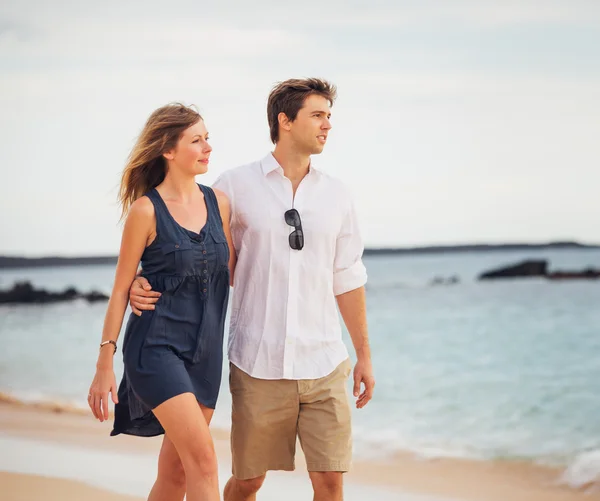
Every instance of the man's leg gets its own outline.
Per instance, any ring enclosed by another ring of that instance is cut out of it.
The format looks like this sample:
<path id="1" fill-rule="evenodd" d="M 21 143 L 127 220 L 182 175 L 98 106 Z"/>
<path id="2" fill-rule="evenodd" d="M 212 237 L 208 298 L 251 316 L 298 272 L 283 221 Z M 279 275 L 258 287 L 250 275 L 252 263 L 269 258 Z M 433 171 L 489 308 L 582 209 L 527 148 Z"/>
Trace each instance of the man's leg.
<path id="1" fill-rule="evenodd" d="M 224 501 L 252 501 L 256 499 L 256 493 L 262 485 L 268 470 L 293 470 L 296 443 L 299 401 L 297 382 L 288 380 L 264 380 L 251 377 L 233 364 L 230 364 L 230 389 L 232 397 L 232 419 L 231 438 L 233 477 L 227 483 L 224 493 Z"/>
<path id="2" fill-rule="evenodd" d="M 352 452 L 351 414 L 350 403 L 347 392 L 346 383 L 352 367 L 350 361 L 346 359 L 331 374 L 316 380 L 300 381 L 300 408 L 298 424 L 298 434 L 306 458 L 307 466 L 313 487 L 315 501 L 343 501 L 343 473 L 349 470 Z"/>
<path id="3" fill-rule="evenodd" d="M 309 472 L 314 492 L 314 501 L 343 501 L 343 472 L 338 472 L 328 471 L 326 472 Z"/>
<path id="4" fill-rule="evenodd" d="M 260 477 L 246 480 L 239 480 L 232 476 L 227 483 L 224 490 L 224 501 L 256 501 L 256 494 L 262 485 L 267 475 L 264 475 Z"/>

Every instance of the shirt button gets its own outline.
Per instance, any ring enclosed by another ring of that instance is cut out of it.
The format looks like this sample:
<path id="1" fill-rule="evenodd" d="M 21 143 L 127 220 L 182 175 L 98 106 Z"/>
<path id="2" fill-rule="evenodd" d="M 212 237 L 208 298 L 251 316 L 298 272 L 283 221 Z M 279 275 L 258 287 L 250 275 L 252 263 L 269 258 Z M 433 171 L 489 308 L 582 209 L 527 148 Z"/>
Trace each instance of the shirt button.
<path id="1" fill-rule="evenodd" d="M 206 274 L 207 274 L 207 270 L 203 270 L 203 273 Z"/>
<path id="2" fill-rule="evenodd" d="M 202 253 L 205 254 L 208 252 L 205 250 L 203 250 Z"/>
<path id="3" fill-rule="evenodd" d="M 176 243 L 175 248 L 179 248 L 179 244 L 177 244 Z"/>
<path id="4" fill-rule="evenodd" d="M 204 261 L 205 265 L 207 262 L 206 258 Z"/>
<path id="5" fill-rule="evenodd" d="M 206 283 L 207 281 L 207 279 L 203 279 L 203 282 Z"/>
<path id="6" fill-rule="evenodd" d="M 207 291 L 207 289 L 203 289 L 203 292 L 206 293 Z"/>

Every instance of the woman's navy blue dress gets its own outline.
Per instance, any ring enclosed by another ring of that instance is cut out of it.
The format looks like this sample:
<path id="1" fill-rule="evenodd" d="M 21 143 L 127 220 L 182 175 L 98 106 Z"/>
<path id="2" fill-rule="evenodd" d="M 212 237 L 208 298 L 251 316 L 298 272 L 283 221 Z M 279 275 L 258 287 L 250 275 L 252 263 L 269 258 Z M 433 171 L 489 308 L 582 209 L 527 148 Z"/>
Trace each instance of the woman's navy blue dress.
<path id="1" fill-rule="evenodd" d="M 118 392 L 119 402 L 115 407 L 115 419 L 111 436 L 122 433 L 141 436 L 154 436 L 165 432 L 152 412 L 155 407 L 178 394 L 192 392 L 205 407 L 214 408 L 218 397 L 222 374 L 224 325 L 229 293 L 229 251 L 215 194 L 211 188 L 199 185 L 203 193 L 207 209 L 207 222 L 199 234 L 181 227 L 171 215 L 156 188 L 145 195 L 153 202 L 156 218 L 156 238 L 145 250 L 141 259 L 143 274 L 154 290 L 162 293 L 153 311 L 144 311 L 140 317 L 132 313 L 128 320 L 123 343 L 124 373 Z"/>

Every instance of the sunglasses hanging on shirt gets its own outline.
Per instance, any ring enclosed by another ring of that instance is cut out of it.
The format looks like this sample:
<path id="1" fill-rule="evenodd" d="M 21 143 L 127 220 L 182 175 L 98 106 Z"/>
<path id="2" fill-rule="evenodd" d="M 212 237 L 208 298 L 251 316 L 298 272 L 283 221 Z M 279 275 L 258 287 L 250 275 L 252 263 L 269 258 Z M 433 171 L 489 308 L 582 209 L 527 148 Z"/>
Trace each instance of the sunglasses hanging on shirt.
<path id="1" fill-rule="evenodd" d="M 284 215 L 286 223 L 290 226 L 294 227 L 294 231 L 289 235 L 289 244 L 292 249 L 297 250 L 301 250 L 304 246 L 304 238 L 301 220 L 299 213 L 296 209 L 291 209 L 286 211 Z"/>

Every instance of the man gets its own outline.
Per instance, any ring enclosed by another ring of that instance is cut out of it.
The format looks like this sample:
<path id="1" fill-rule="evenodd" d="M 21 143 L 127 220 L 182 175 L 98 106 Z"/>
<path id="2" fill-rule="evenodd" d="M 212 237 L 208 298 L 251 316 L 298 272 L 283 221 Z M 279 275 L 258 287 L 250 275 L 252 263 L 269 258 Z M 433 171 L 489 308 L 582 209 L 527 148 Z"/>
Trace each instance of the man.
<path id="1" fill-rule="evenodd" d="M 233 475 L 225 487 L 224 501 L 254 501 L 268 470 L 294 470 L 296 438 L 300 439 L 317 501 L 341 501 L 343 496 L 342 473 L 348 471 L 351 460 L 351 412 L 344 384 L 352 368 L 342 338 L 336 302 L 353 342 L 357 357 L 354 373 L 354 394 L 357 408 L 363 408 L 373 396 L 374 382 L 368 338 L 365 295 L 366 271 L 361 260 L 363 247 L 351 198 L 342 184 L 319 170 L 311 162 L 311 156 L 322 152 L 331 128 L 331 108 L 336 96 L 336 88 L 326 81 L 312 78 L 288 80 L 277 85 L 270 94 L 267 107 L 270 136 L 276 148 L 262 160 L 225 172 L 213 185 L 228 195 L 231 206 L 231 230 L 237 261 L 235 272 L 229 340 L 230 388 L 232 395 L 232 437 Z M 131 291 L 132 306 L 147 310 L 150 294 L 135 283 Z"/>

